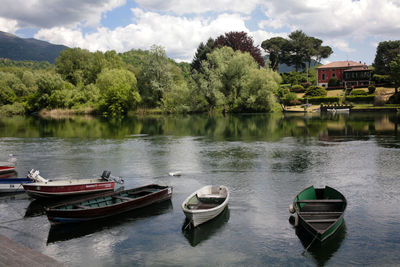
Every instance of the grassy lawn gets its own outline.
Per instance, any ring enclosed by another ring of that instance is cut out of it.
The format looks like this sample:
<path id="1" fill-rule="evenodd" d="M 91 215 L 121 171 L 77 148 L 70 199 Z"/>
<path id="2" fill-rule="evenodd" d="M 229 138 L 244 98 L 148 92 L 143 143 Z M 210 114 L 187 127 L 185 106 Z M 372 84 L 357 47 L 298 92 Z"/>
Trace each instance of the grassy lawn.
<path id="1" fill-rule="evenodd" d="M 383 106 L 375 106 L 372 104 L 354 104 L 354 109 L 383 109 L 388 108 L 386 109 L 395 108 L 400 108 L 400 104 L 386 104 Z M 394 88 L 381 87 L 377 87 L 375 93 L 375 95 L 380 96 L 382 96 L 385 101 L 386 101 L 394 94 L 395 90 Z M 340 97 L 344 97 L 344 90 L 342 89 L 338 89 L 334 90 L 327 90 L 327 96 L 330 97 L 334 97 L 338 96 Z M 295 106 L 290 106 L 285 107 L 289 110 L 296 111 L 304 111 L 304 108 L 299 105 Z M 319 105 L 313 105 L 307 109 L 309 111 L 314 110 L 319 108 Z M 296 94 L 298 98 L 302 98 L 304 95 L 304 93 L 296 93 Z M 361 90 L 368 91 L 367 87 L 363 88 L 356 88 L 357 90 Z"/>
<path id="2" fill-rule="evenodd" d="M 376 90 L 375 94 L 383 96 L 388 99 L 390 96 L 394 94 L 395 90 L 394 88 L 381 87 L 377 87 Z M 338 89 L 334 90 L 327 90 L 327 96 L 330 97 L 340 96 L 344 96 L 344 90 L 342 89 Z M 298 98 L 302 98 L 304 95 L 304 93 L 296 93 L 296 94 Z M 368 88 L 366 87 L 364 88 L 356 88 L 358 91 L 358 89 L 366 91 L 368 91 Z"/>

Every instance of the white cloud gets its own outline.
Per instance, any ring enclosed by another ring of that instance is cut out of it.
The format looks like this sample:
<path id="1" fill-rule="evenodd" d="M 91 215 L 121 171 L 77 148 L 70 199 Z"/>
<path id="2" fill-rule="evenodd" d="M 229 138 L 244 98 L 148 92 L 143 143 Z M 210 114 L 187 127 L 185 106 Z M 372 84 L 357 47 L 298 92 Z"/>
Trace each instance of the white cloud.
<path id="1" fill-rule="evenodd" d="M 115 8 L 125 4 L 126 0 L 68 0 L 70 1 L 58 0 L 45 1 L 39 0 L 33 0 L 29 1 L 25 0 L 2 0 L 0 12 L 0 18 L 16 21 L 19 27 L 37 27 L 44 28 L 76 26 L 76 25 L 81 24 L 88 26 L 94 26 L 99 24 L 102 14 Z"/>
<path id="2" fill-rule="evenodd" d="M 11 20 L 5 19 L 0 17 L 0 31 L 11 33 L 14 33 L 17 29 L 18 31 L 18 26 L 16 25 L 19 23 L 15 20 Z"/>
<path id="3" fill-rule="evenodd" d="M 152 12 L 146 12 L 139 8 L 131 9 L 135 17 L 135 23 L 112 30 L 102 27 L 97 28 L 96 32 L 87 34 L 83 34 L 79 28 L 74 29 L 57 27 L 50 29 L 42 29 L 34 37 L 46 40 L 57 44 L 61 43 L 71 47 L 79 47 L 88 49 L 92 51 L 98 50 L 103 51 L 112 49 L 121 52 L 133 49 L 148 49 L 151 45 L 155 44 L 163 46 L 169 56 L 178 60 L 187 61 L 191 61 L 194 54 L 200 42 L 206 42 L 209 37 L 215 38 L 220 35 L 230 31 L 242 31 L 249 32 L 245 24 L 245 18 L 237 14 L 222 14 L 213 19 L 200 17 L 196 18 L 189 18 L 166 15 L 162 15 Z M 262 31 L 257 31 L 248 35 L 255 37 L 255 44 L 260 44 L 262 41 L 275 35 Z"/>
<path id="4" fill-rule="evenodd" d="M 334 48 L 336 48 L 343 52 L 350 53 L 357 51 L 353 48 L 351 48 L 349 42 L 345 41 L 346 40 L 336 39 L 331 39 L 324 43 L 324 44 L 328 45 Z"/>
<path id="5" fill-rule="evenodd" d="M 368 36 L 381 36 L 390 37 L 394 35 L 399 39 L 400 27 L 400 8 L 399 4 L 392 0 L 382 0 L 378 1 L 370 0 L 355 1 L 349 0 L 327 0 L 323 1 L 317 0 L 306 0 L 302 1 L 292 0 L 281 0 L 279 1 L 269 1 L 265 3 L 267 19 L 259 23 L 259 27 L 269 27 L 278 28 L 287 27 L 291 29 L 300 29 L 313 36 L 329 38 L 329 37 L 362 39 Z"/>
<path id="6" fill-rule="evenodd" d="M 207 12 L 231 12 L 249 14 L 256 8 L 257 4 L 264 1 L 256 0 L 245 0 L 247 1 L 239 0 L 201 0 L 203 1 L 195 0 L 136 0 L 135 2 L 139 4 L 141 7 L 155 11 L 172 12 L 179 15 L 186 14 L 201 14 Z"/>

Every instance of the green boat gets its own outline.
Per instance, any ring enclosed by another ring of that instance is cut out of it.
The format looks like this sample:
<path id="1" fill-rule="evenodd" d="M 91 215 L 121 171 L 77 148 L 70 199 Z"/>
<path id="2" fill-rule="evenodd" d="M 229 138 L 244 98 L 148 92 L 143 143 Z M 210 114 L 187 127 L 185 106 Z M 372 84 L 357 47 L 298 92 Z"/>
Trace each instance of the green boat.
<path id="1" fill-rule="evenodd" d="M 318 240 L 323 241 L 335 233 L 341 226 L 344 220 L 343 216 L 347 205 L 346 198 L 337 190 L 328 186 L 324 188 L 315 188 L 312 186 L 303 190 L 296 196 L 290 209 L 292 213 L 296 212 L 295 225 L 302 227 Z"/>

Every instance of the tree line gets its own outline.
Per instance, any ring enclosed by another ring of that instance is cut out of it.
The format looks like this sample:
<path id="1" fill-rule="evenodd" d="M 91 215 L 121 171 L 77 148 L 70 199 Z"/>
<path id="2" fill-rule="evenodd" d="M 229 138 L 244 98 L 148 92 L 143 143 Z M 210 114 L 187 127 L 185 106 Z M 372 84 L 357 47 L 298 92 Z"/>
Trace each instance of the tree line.
<path id="1" fill-rule="evenodd" d="M 310 65 L 311 61 L 326 58 L 333 52 L 329 46 L 322 46 L 322 40 L 307 35 L 301 31 L 293 31 L 287 39 L 276 37 L 263 41 L 260 47 L 254 44 L 253 39 L 244 32 L 229 32 L 214 39 L 210 38 L 204 43 L 200 43 L 191 63 L 178 63 L 168 58 L 164 49 L 160 46 L 154 45 L 148 50 L 136 50 L 120 53 L 114 51 L 94 52 L 78 48 L 67 49 L 61 52 L 54 65 L 28 62 L 24 63 L 7 60 L 0 61 L 0 112 L 4 114 L 21 114 L 37 112 L 43 109 L 71 109 L 78 113 L 88 112 L 109 116 L 121 116 L 130 111 L 139 109 L 170 113 L 229 112 L 269 112 L 277 110 L 287 89 L 281 88 L 280 84 L 288 82 L 296 84 L 305 80 L 312 84 L 316 83 L 314 69 L 306 73 L 297 72 L 281 75 L 277 72 L 279 63 L 286 63 L 299 69 Z M 261 47 L 269 57 L 269 64 L 266 66 Z M 395 62 L 386 64 L 399 64 Z"/>

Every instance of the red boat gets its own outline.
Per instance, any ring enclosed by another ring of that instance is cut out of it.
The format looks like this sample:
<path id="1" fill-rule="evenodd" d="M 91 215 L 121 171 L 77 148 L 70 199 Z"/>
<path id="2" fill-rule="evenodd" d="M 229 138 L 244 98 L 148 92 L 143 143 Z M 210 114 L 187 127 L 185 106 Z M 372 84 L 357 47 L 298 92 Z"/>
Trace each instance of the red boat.
<path id="1" fill-rule="evenodd" d="M 0 174 L 12 173 L 15 172 L 16 158 L 13 157 L 11 153 L 7 162 L 0 162 Z"/>
<path id="2" fill-rule="evenodd" d="M 69 223 L 77 223 L 104 218 L 141 208 L 160 202 L 170 199 L 172 195 L 172 187 L 152 184 L 127 190 L 108 193 L 98 194 L 83 199 L 68 201 L 46 209 L 46 211 L 48 218 L 52 224 Z"/>
<path id="3" fill-rule="evenodd" d="M 97 193 L 106 191 L 110 191 L 114 190 L 115 182 L 123 183 L 123 180 L 118 177 L 110 176 L 110 171 L 104 171 L 100 178 L 86 179 L 53 180 L 49 180 L 45 179 L 39 175 L 39 171 L 31 170 L 28 174 L 28 178 L 32 179 L 35 182 L 28 184 L 23 184 L 24 189 L 27 194 L 34 198 L 68 197 L 73 196 L 92 193 Z"/>

